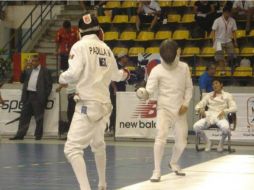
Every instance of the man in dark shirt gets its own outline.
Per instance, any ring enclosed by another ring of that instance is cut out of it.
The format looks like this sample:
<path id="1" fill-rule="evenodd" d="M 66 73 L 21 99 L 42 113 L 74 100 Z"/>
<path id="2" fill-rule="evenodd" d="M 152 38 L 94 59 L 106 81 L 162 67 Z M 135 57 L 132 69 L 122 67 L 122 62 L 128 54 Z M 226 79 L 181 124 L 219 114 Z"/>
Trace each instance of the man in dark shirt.
<path id="1" fill-rule="evenodd" d="M 198 25 L 203 31 L 210 32 L 211 30 L 212 25 L 215 18 L 214 16 L 215 14 L 215 2 L 211 1 L 196 1 L 194 5 L 195 18 L 196 22 Z"/>
<path id="2" fill-rule="evenodd" d="M 110 87 L 110 96 L 113 107 L 113 109 L 110 118 L 110 125 L 107 129 L 109 133 L 113 133 L 115 132 L 116 108 L 116 92 L 122 92 L 126 91 L 126 81 L 114 82 L 112 80 Z M 120 53 L 117 57 L 117 63 L 118 69 L 124 69 L 128 63 L 129 61 L 128 57 L 126 53 Z"/>

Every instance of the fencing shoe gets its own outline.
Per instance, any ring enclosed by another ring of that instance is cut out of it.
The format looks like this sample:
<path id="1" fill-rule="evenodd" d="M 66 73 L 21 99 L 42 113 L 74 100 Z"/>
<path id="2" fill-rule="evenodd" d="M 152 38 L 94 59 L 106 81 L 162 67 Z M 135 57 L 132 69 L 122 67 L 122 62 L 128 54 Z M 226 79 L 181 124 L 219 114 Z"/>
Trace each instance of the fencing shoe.
<path id="1" fill-rule="evenodd" d="M 180 167 L 176 165 L 170 164 L 169 162 L 169 165 L 168 165 L 170 169 L 174 172 L 176 172 L 174 173 L 178 176 L 186 176 L 186 173 L 182 172 L 181 171 Z"/>
<path id="2" fill-rule="evenodd" d="M 153 173 L 152 177 L 150 179 L 151 182 L 159 182 L 161 177 L 161 175 L 159 171 L 154 170 Z"/>

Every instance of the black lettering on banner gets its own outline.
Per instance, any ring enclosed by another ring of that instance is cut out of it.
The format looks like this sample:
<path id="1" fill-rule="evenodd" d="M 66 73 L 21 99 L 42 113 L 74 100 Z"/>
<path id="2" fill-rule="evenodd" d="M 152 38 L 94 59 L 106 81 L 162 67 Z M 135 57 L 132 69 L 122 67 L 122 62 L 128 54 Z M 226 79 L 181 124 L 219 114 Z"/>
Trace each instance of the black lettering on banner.
<path id="1" fill-rule="evenodd" d="M 17 100 L 4 100 L 4 102 L 1 108 L 3 110 L 8 110 L 9 113 L 15 110 L 17 111 L 18 110 L 22 110 L 23 104 L 21 101 Z M 54 100 L 48 100 L 46 107 L 47 110 L 49 110 L 53 109 L 54 105 Z"/>
<path id="2" fill-rule="evenodd" d="M 102 67 L 107 67 L 106 58 L 99 57 L 99 65 Z"/>
<path id="3" fill-rule="evenodd" d="M 13 100 L 9 101 L 10 100 L 4 100 L 4 102 L 2 106 L 3 111 L 4 110 L 8 110 L 8 112 L 11 112 L 13 110 L 17 110 L 17 109 L 21 110 L 22 108 L 22 104 L 21 102 L 17 100 Z"/>
<path id="4" fill-rule="evenodd" d="M 143 121 L 140 121 L 136 122 L 120 122 L 119 125 L 120 123 L 120 128 L 142 128 L 140 129 L 149 128 L 147 129 L 152 128 L 156 128 L 156 122 L 154 121 L 147 121 L 149 122 Z"/>

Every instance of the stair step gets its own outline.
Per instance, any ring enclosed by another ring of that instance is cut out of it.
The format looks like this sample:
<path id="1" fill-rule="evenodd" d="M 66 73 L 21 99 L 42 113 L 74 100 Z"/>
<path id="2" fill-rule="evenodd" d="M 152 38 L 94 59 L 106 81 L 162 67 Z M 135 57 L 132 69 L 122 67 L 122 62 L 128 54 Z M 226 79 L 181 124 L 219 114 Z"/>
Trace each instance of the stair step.
<path id="1" fill-rule="evenodd" d="M 54 26 L 50 26 L 49 29 L 52 30 L 56 31 L 60 29 L 61 27 L 53 25 Z"/>
<path id="2" fill-rule="evenodd" d="M 50 70 L 52 70 L 51 73 L 51 75 L 53 70 L 55 74 L 56 70 L 56 66 L 53 66 L 49 64 L 47 64 L 47 68 Z"/>
<path id="3" fill-rule="evenodd" d="M 55 21 L 51 24 L 55 25 L 54 24 L 62 26 L 62 24 L 66 19 L 59 17 L 61 18 L 57 18 L 53 20 Z M 71 21 L 71 24 L 73 21 L 74 25 L 76 23 L 77 25 L 78 20 L 76 19 L 69 19 L 67 20 Z M 60 23 L 61 23 L 61 24 L 60 25 Z"/>
<path id="4" fill-rule="evenodd" d="M 48 38 L 43 37 L 45 38 L 41 38 L 39 42 L 40 43 L 56 43 L 55 40 L 56 39 Z"/>
<path id="5" fill-rule="evenodd" d="M 57 18 L 60 18 L 66 20 L 77 20 L 77 22 L 80 18 L 80 15 L 57 15 Z"/>
<path id="6" fill-rule="evenodd" d="M 46 60 L 47 64 L 56 65 L 57 64 L 57 60 L 55 59 L 56 60 L 48 59 L 46 57 Z"/>
<path id="7" fill-rule="evenodd" d="M 56 43 L 52 42 L 39 42 L 38 47 L 43 48 L 56 48 L 56 46 L 57 48 Z"/>
<path id="8" fill-rule="evenodd" d="M 81 8 L 80 4 L 76 4 L 78 5 L 66 5 L 64 8 L 64 10 L 76 10 L 81 9 Z"/>
<path id="9" fill-rule="evenodd" d="M 65 20 L 66 19 L 60 19 L 62 20 L 58 20 L 54 22 L 51 26 L 52 27 L 57 27 L 57 29 L 60 29 L 62 27 L 63 23 Z M 78 20 L 76 19 L 69 20 L 71 19 L 68 20 L 70 21 L 72 26 L 77 26 L 78 24 Z"/>
<path id="10" fill-rule="evenodd" d="M 50 60 L 56 61 L 57 60 L 57 56 L 55 55 L 47 55 L 47 60 L 52 61 Z"/>
<path id="11" fill-rule="evenodd" d="M 56 49 L 54 48 L 35 48 L 36 52 L 44 53 L 48 54 L 47 53 L 55 54 L 56 53 Z"/>
<path id="12" fill-rule="evenodd" d="M 48 56 L 47 54 L 47 59 L 57 59 L 57 56 L 55 55 L 49 54 Z"/>
<path id="13" fill-rule="evenodd" d="M 54 40 L 56 36 L 56 31 L 52 31 L 48 30 L 43 36 L 43 38 L 47 39 L 48 40 Z"/>
<path id="14" fill-rule="evenodd" d="M 78 9 L 74 10 L 65 10 L 61 11 L 60 15 L 78 15 L 79 17 L 83 15 L 85 11 L 84 11 L 81 9 Z"/>

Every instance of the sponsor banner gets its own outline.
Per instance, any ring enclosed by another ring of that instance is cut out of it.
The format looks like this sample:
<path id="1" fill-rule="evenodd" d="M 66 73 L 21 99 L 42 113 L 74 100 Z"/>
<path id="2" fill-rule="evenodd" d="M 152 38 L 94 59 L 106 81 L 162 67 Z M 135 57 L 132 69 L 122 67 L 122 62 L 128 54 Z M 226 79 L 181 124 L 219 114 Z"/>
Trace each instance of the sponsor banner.
<path id="1" fill-rule="evenodd" d="M 157 101 L 142 101 L 137 98 L 135 92 L 117 92 L 117 101 L 116 106 L 117 104 L 116 123 L 116 134 L 115 132 L 116 137 L 141 138 L 154 138 L 156 134 L 156 113 Z M 170 131 L 169 137 L 172 137 L 172 129 Z"/>
<path id="2" fill-rule="evenodd" d="M 156 134 L 156 101 L 142 101 L 137 98 L 135 92 L 117 92 L 117 102 L 116 125 L 116 137 L 139 138 L 154 138 Z M 254 141 L 254 94 L 233 94 L 235 100 L 237 105 L 237 123 L 235 131 L 232 132 L 232 140 L 249 141 Z M 209 138 L 214 139 L 219 139 L 221 134 L 219 130 L 211 130 L 207 131 Z M 169 137 L 172 137 L 172 128 L 170 131 Z M 188 124 L 191 131 L 192 129 L 192 124 Z"/>
<path id="3" fill-rule="evenodd" d="M 22 107 L 22 103 L 20 102 L 21 94 L 22 93 L 21 89 L 1 89 L 1 93 L 4 100 L 4 104 L 1 106 L 0 111 L 0 134 L 3 135 L 15 135 L 18 129 L 19 120 Z M 43 130 L 44 132 L 44 136 L 57 136 L 58 134 L 59 109 L 59 95 L 60 94 L 56 93 L 54 87 L 49 98 L 46 109 L 44 115 L 44 126 Z M 35 122 L 34 117 L 32 117 L 27 135 L 34 135 L 35 127 L 36 126 Z"/>

